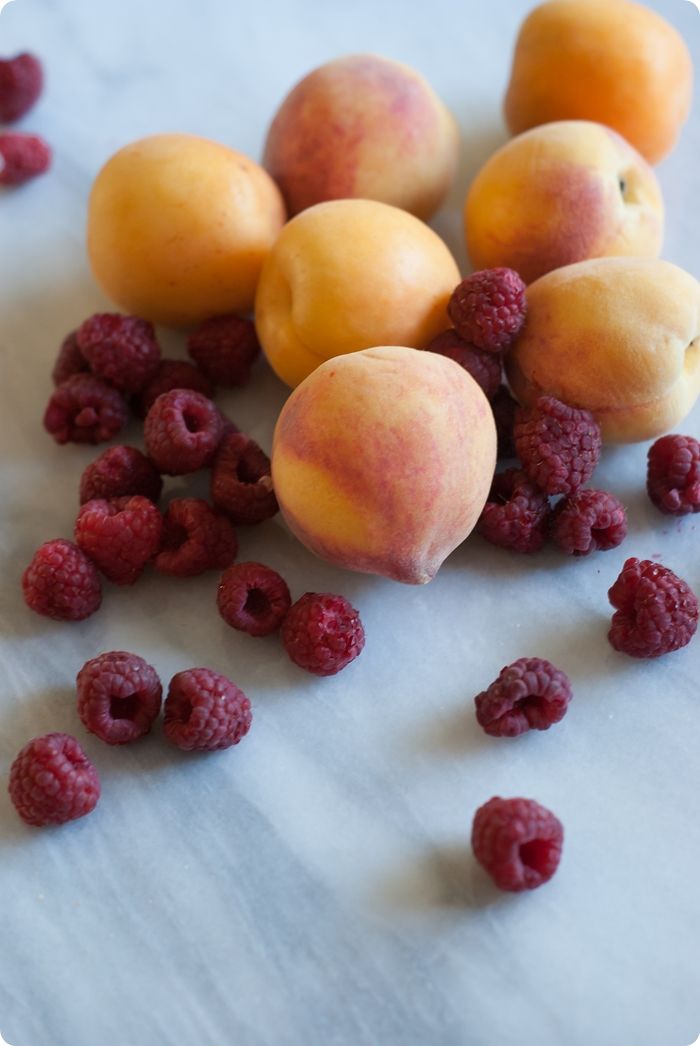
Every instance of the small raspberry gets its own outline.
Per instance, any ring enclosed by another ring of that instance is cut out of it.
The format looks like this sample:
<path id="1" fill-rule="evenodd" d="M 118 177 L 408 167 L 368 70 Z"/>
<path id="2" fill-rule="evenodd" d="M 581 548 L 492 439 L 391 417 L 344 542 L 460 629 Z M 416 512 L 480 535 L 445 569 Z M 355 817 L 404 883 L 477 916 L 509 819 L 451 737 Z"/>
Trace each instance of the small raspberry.
<path id="1" fill-rule="evenodd" d="M 112 439 L 121 430 L 128 420 L 128 408 L 121 394 L 90 374 L 78 373 L 69 378 L 56 388 L 50 398 L 44 414 L 43 425 L 59 444 L 70 442 L 94 444 Z"/>
<path id="2" fill-rule="evenodd" d="M 22 184 L 47 171 L 51 165 L 52 151 L 47 142 L 39 136 L 19 133 L 0 133 L 0 185 L 15 186 Z"/>
<path id="3" fill-rule="evenodd" d="M 559 865 L 563 843 L 563 825 L 553 813 L 533 800 L 522 798 L 505 799 L 495 796 L 479 808 L 474 816 L 471 839 L 475 857 L 500 889 L 515 892 L 536 888 L 551 879 Z"/>
<path id="4" fill-rule="evenodd" d="M 492 544 L 523 553 L 536 552 L 541 548 L 545 540 L 549 510 L 548 498 L 532 484 L 524 472 L 511 468 L 495 475 L 489 496 L 476 527 L 478 533 Z"/>
<path id="5" fill-rule="evenodd" d="M 700 512 L 700 442 L 692 436 L 672 434 L 659 438 L 648 451 L 647 492 L 652 502 L 663 513 L 677 515 Z"/>
<path id="6" fill-rule="evenodd" d="M 211 400 L 196 391 L 184 389 L 174 389 L 159 396 L 147 414 L 144 425 L 144 437 L 147 453 L 161 472 L 171 475 L 180 475 L 195 471 L 207 465 L 213 457 L 220 442 L 223 428 L 222 416 Z"/>
<path id="7" fill-rule="evenodd" d="M 39 59 L 29 53 L 22 53 L 11 59 L 0 60 L 0 123 L 12 123 L 27 113 L 40 97 L 43 87 L 43 69 Z"/>
<path id="8" fill-rule="evenodd" d="M 98 499 L 86 502 L 79 511 L 75 526 L 75 539 L 78 545 L 95 563 L 104 576 L 115 584 L 130 585 L 136 581 L 159 548 L 163 525 L 162 517 L 157 507 L 147 498 L 137 495 L 114 498 L 110 500 Z"/>
<path id="9" fill-rule="evenodd" d="M 596 550 L 609 550 L 621 544 L 627 533 L 627 518 L 624 506 L 615 496 L 605 491 L 585 489 L 561 500 L 555 508 L 550 518 L 550 535 L 555 544 L 566 552 L 575 556 L 584 556 Z"/>
<path id="10" fill-rule="evenodd" d="M 365 635 L 358 611 L 343 597 L 327 593 L 316 593 L 308 592 L 293 604 L 282 623 L 281 636 L 285 650 L 295 664 L 311 673 L 321 676 L 330 676 L 338 672 L 360 655 L 365 643 Z"/>
<path id="11" fill-rule="evenodd" d="M 149 732 L 160 711 L 162 694 L 161 683 L 153 667 L 137 655 L 122 651 L 115 651 L 102 654 L 86 663 L 77 674 L 77 706 L 79 716 L 85 728 L 109 745 L 125 744 L 140 738 Z"/>
<path id="12" fill-rule="evenodd" d="M 255 562 L 245 562 L 229 567 L 222 575 L 217 594 L 217 606 L 222 617 L 231 627 L 257 637 L 269 635 L 279 628 L 291 605 L 291 597 L 287 584 L 277 572 L 266 566 Z"/>
<path id="13" fill-rule="evenodd" d="M 77 545 L 63 539 L 54 539 L 41 545 L 34 555 L 22 578 L 24 599 L 30 608 L 40 614 L 59 620 L 76 621 L 85 619 L 100 607 L 102 596 L 100 579 L 94 564 Z"/>
<path id="14" fill-rule="evenodd" d="M 188 352 L 197 365 L 214 382 L 225 387 L 242 386 L 249 380 L 251 367 L 260 352 L 260 347 L 253 323 L 249 320 L 233 315 L 211 318 L 203 323 L 188 337 L 187 346 Z"/>
<path id="15" fill-rule="evenodd" d="M 696 631 L 698 622 L 698 599 L 686 583 L 669 569 L 652 561 L 630 558 L 625 563 L 622 571 L 608 593 L 610 602 L 616 610 L 608 636 L 611 645 L 617 650 L 637 658 L 657 657 L 681 648 L 688 644 Z"/>
<path id="16" fill-rule="evenodd" d="M 74 737 L 62 733 L 52 733 L 33 739 L 23 747 L 11 765 L 8 790 L 13 803 L 23 821 L 31 826 L 42 826 L 62 824 L 90 813 L 97 804 L 100 794 L 100 784 L 97 772 Z"/>
<path id="17" fill-rule="evenodd" d="M 490 402 L 494 417 L 497 433 L 497 453 L 498 459 L 508 459 L 517 457 L 513 437 L 513 431 L 516 412 L 518 405 L 505 385 L 501 385 Z"/>
<path id="18" fill-rule="evenodd" d="M 566 712 L 573 693 L 567 676 L 548 661 L 540 658 L 521 658 L 502 669 L 497 679 L 475 698 L 476 719 L 488 735 L 502 737 L 515 737 L 530 729 L 545 730 L 562 719 Z"/>
<path id="19" fill-rule="evenodd" d="M 211 496 L 214 504 L 228 515 L 235 524 L 252 524 L 261 522 L 275 515 L 279 509 L 272 484 L 270 460 L 258 444 L 242 433 L 230 432 L 222 441 L 213 463 L 211 485 Z"/>
<path id="20" fill-rule="evenodd" d="M 78 329 L 76 336 L 79 346 L 95 375 L 122 391 L 128 393 L 138 393 L 157 371 L 160 360 L 160 352 L 152 323 L 134 316 L 104 313 L 91 315 Z"/>
<path id="21" fill-rule="evenodd" d="M 501 383 L 502 365 L 499 356 L 491 352 L 487 352 L 465 342 L 454 329 L 448 329 L 433 339 L 427 347 L 427 351 L 437 353 L 452 359 L 465 369 L 479 385 L 489 400 L 495 395 Z"/>
<path id="22" fill-rule="evenodd" d="M 89 365 L 78 346 L 75 330 L 64 338 L 52 371 L 52 379 L 55 386 L 59 385 L 75 374 L 89 371 Z"/>
<path id="23" fill-rule="evenodd" d="M 250 728 L 252 717 L 249 700 L 241 690 L 226 677 L 206 668 L 195 668 L 177 673 L 171 680 L 164 708 L 164 731 L 168 740 L 183 750 L 207 751 L 227 748 L 238 743 L 247 733 Z"/>
<path id="24" fill-rule="evenodd" d="M 448 304 L 448 315 L 460 337 L 480 349 L 492 352 L 502 352 L 511 345 L 524 323 L 527 307 L 526 286 L 515 270 L 504 268 L 494 268 L 475 272 L 463 280 L 454 291 Z"/>
<path id="25" fill-rule="evenodd" d="M 95 499 L 107 499 L 126 496 L 140 495 L 149 499 L 155 503 L 159 499 L 163 484 L 161 476 L 151 461 L 138 449 L 124 445 L 117 445 L 107 449 L 86 467 L 81 477 L 80 486 L 80 505 Z"/>
<path id="26" fill-rule="evenodd" d="M 178 498 L 171 501 L 165 514 L 161 546 L 153 564 L 159 572 L 183 577 L 196 575 L 210 569 L 222 569 L 232 563 L 238 551 L 238 541 L 232 525 L 227 517 L 213 510 L 205 500 L 193 498 Z"/>
<path id="27" fill-rule="evenodd" d="M 137 410 L 141 417 L 146 415 L 155 401 L 161 394 L 176 389 L 188 389 L 195 390 L 210 399 L 214 393 L 214 387 L 211 381 L 199 370 L 192 364 L 184 360 L 170 359 L 162 359 L 157 369 L 141 391 L 137 400 Z"/>
<path id="28" fill-rule="evenodd" d="M 589 411 L 572 408 L 550 396 L 541 396 L 533 408 L 517 408 L 514 429 L 514 439 L 517 454 L 525 471 L 533 482 L 548 495 L 572 494 L 590 478 L 599 460 L 601 449 L 601 434 L 599 426 Z"/>

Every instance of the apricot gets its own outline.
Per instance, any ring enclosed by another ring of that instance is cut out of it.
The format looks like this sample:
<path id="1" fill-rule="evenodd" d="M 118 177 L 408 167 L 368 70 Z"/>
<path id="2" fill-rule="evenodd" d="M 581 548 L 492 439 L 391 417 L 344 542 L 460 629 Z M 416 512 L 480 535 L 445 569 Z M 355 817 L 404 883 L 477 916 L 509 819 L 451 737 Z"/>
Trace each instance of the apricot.
<path id="1" fill-rule="evenodd" d="M 464 211 L 466 244 L 475 269 L 504 266 L 516 269 L 528 284 L 550 270 L 592 257 L 615 255 L 657 257 L 661 249 L 663 234 L 663 199 L 655 174 L 643 158 L 620 135 L 599 123 L 572 120 L 549 123 L 532 129 L 510 140 L 486 162 L 474 179 L 467 196 Z"/>
<path id="2" fill-rule="evenodd" d="M 382 344 L 398 344 L 422 349 L 449 324 L 445 306 L 460 278 L 457 266 L 445 244 L 431 229 L 409 213 L 380 202 L 364 200 L 340 200 L 319 204 L 302 212 L 284 227 L 263 267 L 255 303 L 256 325 L 261 345 L 273 369 L 290 387 L 298 384 L 325 359 Z"/>
<path id="3" fill-rule="evenodd" d="M 280 191 L 266 172 L 246 156 L 219 143 L 187 134 L 162 134 L 135 141 L 115 153 L 97 175 L 89 199 L 87 237 L 88 253 L 95 278 L 109 297 L 124 310 L 166 325 L 177 326 L 196 323 L 215 315 L 251 310 L 262 264 L 286 218 Z"/>
<path id="4" fill-rule="evenodd" d="M 496 433 L 492 412 L 483 391 L 465 370 L 447 357 L 406 347 L 375 347 L 324 362 L 292 393 L 282 409 L 273 437 L 272 462 L 273 485 L 285 520 L 298 539 L 318 556 L 344 568 L 381 575 L 413 585 L 430 581 L 447 555 L 470 534 L 488 496 L 496 459 Z"/>
<path id="5" fill-rule="evenodd" d="M 604 123 L 622 134 L 650 163 L 656 163 L 672 149 L 690 109 L 693 74 L 691 56 L 680 34 L 659 14 L 631 0 L 549 0 L 535 8 L 522 23 L 515 47 L 511 76 L 505 99 L 505 118 L 514 135 L 537 125 L 563 119 L 585 119 Z"/>
<path id="6" fill-rule="evenodd" d="M 341 57 L 312 71 L 295 86 L 282 103 L 269 128 L 262 163 L 279 184 L 291 215 L 317 203 L 338 198 L 369 198 L 403 208 L 426 220 L 440 206 L 455 176 L 458 150 L 458 130 L 455 120 L 425 79 L 409 66 L 379 56 L 362 54 Z"/>
<path id="7" fill-rule="evenodd" d="M 584 261 L 548 273 L 527 287 L 528 314 L 525 325 L 505 364 L 512 390 L 521 403 L 530 405 L 543 393 L 593 412 L 607 441 L 634 442 L 653 438 L 678 425 L 692 408 L 700 390 L 700 284 L 693 276 L 669 262 L 649 259 L 605 258 Z"/>

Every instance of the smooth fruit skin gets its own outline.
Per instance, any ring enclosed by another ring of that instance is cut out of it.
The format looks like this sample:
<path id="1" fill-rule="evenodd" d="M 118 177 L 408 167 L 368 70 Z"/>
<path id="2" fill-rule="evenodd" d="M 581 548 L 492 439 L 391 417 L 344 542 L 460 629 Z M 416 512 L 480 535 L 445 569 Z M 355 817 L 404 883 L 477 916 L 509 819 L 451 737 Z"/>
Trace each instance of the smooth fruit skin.
<path id="1" fill-rule="evenodd" d="M 443 561 L 471 532 L 488 495 L 496 461 L 496 434 L 492 412 L 482 390 L 466 371 L 447 357 L 406 347 L 383 346 L 337 357 L 322 364 L 288 398 L 278 420 L 273 440 L 272 477 L 280 507 L 288 526 L 304 545 L 320 557 L 346 569 L 382 575 L 409 584 L 423 584 L 433 577 Z"/>
<path id="2" fill-rule="evenodd" d="M 262 264 L 286 218 L 281 194 L 268 174 L 248 157 L 217 142 L 185 134 L 163 134 L 136 141 L 119 150 L 101 169 L 91 189 L 88 212 L 87 248 L 94 275 L 108 296 L 123 310 L 171 327 L 194 324 L 212 316 L 251 310 Z"/>

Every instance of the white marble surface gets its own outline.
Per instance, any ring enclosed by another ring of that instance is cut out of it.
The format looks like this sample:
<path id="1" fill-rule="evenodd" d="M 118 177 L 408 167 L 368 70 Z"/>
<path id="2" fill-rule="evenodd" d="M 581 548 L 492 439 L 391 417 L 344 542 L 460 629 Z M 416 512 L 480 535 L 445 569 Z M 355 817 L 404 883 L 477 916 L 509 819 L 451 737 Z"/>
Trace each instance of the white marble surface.
<path id="1" fill-rule="evenodd" d="M 368 49 L 408 61 L 425 72 L 459 117 L 465 145 L 459 185 L 435 224 L 464 262 L 457 210 L 470 175 L 505 135 L 498 115 L 512 38 L 529 0 L 328 3 L 303 0 L 233 4 L 224 0 L 15 0 L 0 17 L 0 53 L 35 50 L 47 64 L 47 94 L 21 126 L 46 134 L 56 148 L 52 174 L 0 200 L 1 529 L 0 843 L 0 1031 L 13 1046 L 638 1046 L 686 1046 L 700 1033 L 698 749 L 700 734 L 700 642 L 655 663 L 637 663 L 613 652 L 606 642 L 606 591 L 627 555 L 659 556 L 700 591 L 699 520 L 670 521 L 655 513 L 643 492 L 645 445 L 607 453 L 596 480 L 621 495 L 630 510 L 630 537 L 621 549 L 580 562 L 548 552 L 532 559 L 509 556 L 473 539 L 455 553 L 432 584 L 419 590 L 326 568 L 295 543 L 278 520 L 242 534 L 242 556 L 265 560 L 285 573 L 296 595 L 308 589 L 341 590 L 361 609 L 369 639 L 361 659 L 335 679 L 314 680 L 292 667 L 275 639 L 255 641 L 226 629 L 214 610 L 215 576 L 184 582 L 150 576 L 131 590 L 108 590 L 102 611 L 80 626 L 53 623 L 30 614 L 19 597 L 20 572 L 41 540 L 72 533 L 78 477 L 95 450 L 55 446 L 40 427 L 52 360 L 62 335 L 105 302 L 90 280 L 83 249 L 86 194 L 96 170 L 114 149 L 140 135 L 165 130 L 198 131 L 258 156 L 267 121 L 288 86 L 308 68 L 339 53 Z M 254 729 L 238 749 L 204 758 L 182 756 L 154 736 L 126 750 L 110 750 L 83 732 L 74 712 L 73 677 L 85 659 L 107 648 L 133 648 L 155 664 L 165 680 L 182 668 L 205 663 L 232 676 L 253 699 Z M 494 794 L 533 796 L 556 810 L 566 826 L 565 858 L 552 883 L 528 896 L 499 896 L 472 861 L 467 840 L 474 809 Z M 95 815 L 58 831 L 23 828 L 4 790 L 10 761 L 29 736 L 55 729 L 75 732 L 100 769 L 104 794 Z M 551 732 L 500 742 L 486 738 L 474 722 L 470 700 L 507 662 L 531 653 L 549 657 L 571 674 L 576 696 L 565 721 Z M 697 157 L 700 153 L 700 105 L 677 150 L 659 169 L 669 208 L 666 256 L 700 275 Z M 285 391 L 261 363 L 249 388 L 221 399 L 239 423 L 266 446 Z M 683 0 L 653 3 L 679 26 L 700 63 L 700 16 Z M 700 436 L 700 409 L 683 426 Z M 181 337 L 166 334 L 167 348 L 183 353 Z"/>

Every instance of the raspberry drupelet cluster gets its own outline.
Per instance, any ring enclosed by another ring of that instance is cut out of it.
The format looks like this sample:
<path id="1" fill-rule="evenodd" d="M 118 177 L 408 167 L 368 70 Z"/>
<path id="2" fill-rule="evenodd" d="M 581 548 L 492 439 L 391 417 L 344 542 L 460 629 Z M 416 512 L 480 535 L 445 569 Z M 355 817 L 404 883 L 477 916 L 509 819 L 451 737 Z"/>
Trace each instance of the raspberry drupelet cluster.
<path id="1" fill-rule="evenodd" d="M 29 53 L 21 53 L 9 59 L 0 59 L 0 123 L 14 123 L 30 111 L 41 95 L 44 81 L 43 68 L 37 57 Z M 0 186 L 18 186 L 45 172 L 51 166 L 52 150 L 46 141 L 38 135 L 20 132 L 0 132 Z"/>

